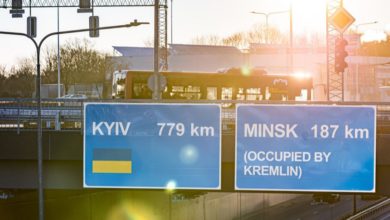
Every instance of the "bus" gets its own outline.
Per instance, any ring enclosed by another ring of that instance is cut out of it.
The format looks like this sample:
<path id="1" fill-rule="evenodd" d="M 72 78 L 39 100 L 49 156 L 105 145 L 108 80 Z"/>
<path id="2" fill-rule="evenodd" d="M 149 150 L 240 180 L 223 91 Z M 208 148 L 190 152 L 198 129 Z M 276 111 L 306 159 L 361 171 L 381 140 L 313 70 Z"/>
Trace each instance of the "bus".
<path id="1" fill-rule="evenodd" d="M 209 73 L 210 72 L 163 72 L 159 73 L 166 79 L 166 85 L 162 93 L 162 99 L 212 100 L 292 100 L 297 100 L 306 101 L 312 99 L 313 82 L 311 76 L 300 76 L 285 74 L 269 74 L 265 71 L 261 69 L 256 69 L 249 71 L 244 71 L 238 68 L 233 68 L 225 71 Z M 129 70 L 127 71 L 118 71 L 114 72 L 113 77 L 112 98 L 117 99 L 151 99 L 153 91 L 148 87 L 148 79 L 153 75 L 153 71 L 141 71 Z"/>

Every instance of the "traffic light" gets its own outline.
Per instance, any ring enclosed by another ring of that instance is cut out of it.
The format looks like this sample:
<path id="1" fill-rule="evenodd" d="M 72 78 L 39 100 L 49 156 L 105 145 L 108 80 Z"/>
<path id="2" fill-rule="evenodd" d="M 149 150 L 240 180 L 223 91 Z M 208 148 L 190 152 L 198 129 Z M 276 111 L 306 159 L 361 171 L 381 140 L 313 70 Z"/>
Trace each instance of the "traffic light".
<path id="1" fill-rule="evenodd" d="M 99 37 L 99 29 L 96 28 L 99 28 L 99 17 L 97 16 L 90 16 L 89 19 L 89 30 L 90 28 L 89 34 L 91 38 L 94 38 Z"/>
<path id="2" fill-rule="evenodd" d="M 29 35 L 31 37 L 35 38 L 37 35 L 37 18 L 35 17 L 29 16 L 27 19 L 27 35 Z"/>
<path id="3" fill-rule="evenodd" d="M 77 12 L 80 13 L 92 13 L 93 9 L 91 7 L 91 0 L 79 0 L 79 9 L 77 9 Z"/>
<path id="4" fill-rule="evenodd" d="M 336 38 L 335 45 L 335 72 L 338 73 L 343 73 L 346 67 L 347 69 L 348 65 L 345 60 L 345 59 L 348 55 L 348 53 L 346 51 L 346 47 L 348 43 L 344 38 L 340 37 L 338 38 Z"/>
<path id="5" fill-rule="evenodd" d="M 22 10 L 23 4 L 22 0 L 12 0 L 12 6 L 10 12 L 11 15 L 12 13 L 12 18 L 21 18 L 24 12 L 23 8 Z"/>

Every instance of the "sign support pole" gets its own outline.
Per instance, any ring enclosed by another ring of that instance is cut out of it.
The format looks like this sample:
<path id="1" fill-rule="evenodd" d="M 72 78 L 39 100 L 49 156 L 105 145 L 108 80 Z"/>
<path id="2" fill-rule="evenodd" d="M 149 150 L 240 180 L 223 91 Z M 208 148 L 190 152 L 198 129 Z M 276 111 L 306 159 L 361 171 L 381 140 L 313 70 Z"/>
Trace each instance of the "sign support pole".
<path id="1" fill-rule="evenodd" d="M 154 57 L 154 77 L 155 79 L 153 83 L 153 99 L 156 100 L 160 100 L 161 98 L 160 87 L 160 83 L 159 64 L 159 1 L 157 0 L 155 1 L 154 16 Z"/>

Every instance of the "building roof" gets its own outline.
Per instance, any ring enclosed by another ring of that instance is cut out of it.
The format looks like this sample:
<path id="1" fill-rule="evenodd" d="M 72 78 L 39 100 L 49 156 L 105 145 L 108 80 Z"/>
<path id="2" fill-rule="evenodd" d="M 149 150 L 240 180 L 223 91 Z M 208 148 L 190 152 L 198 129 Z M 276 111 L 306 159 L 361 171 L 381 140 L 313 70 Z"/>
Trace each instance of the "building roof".
<path id="1" fill-rule="evenodd" d="M 169 44 L 169 54 L 176 55 L 186 55 L 217 54 L 239 54 L 242 52 L 235 47 L 231 46 L 219 46 L 201 45 L 179 44 Z M 155 50 L 151 47 L 135 47 L 117 46 L 113 46 L 114 50 L 115 50 L 125 57 L 136 57 L 153 56 Z"/>
<path id="2" fill-rule="evenodd" d="M 198 55 L 203 54 L 241 54 L 241 51 L 235 47 L 231 46 L 222 46 L 206 45 L 202 45 L 182 44 L 171 44 L 169 45 L 170 53 L 172 54 L 185 55 L 194 54 Z"/>
<path id="3" fill-rule="evenodd" d="M 136 57 L 149 56 L 153 56 L 154 53 L 153 48 L 149 47 L 135 47 L 117 46 L 113 46 L 113 48 L 123 56 L 128 57 Z"/>

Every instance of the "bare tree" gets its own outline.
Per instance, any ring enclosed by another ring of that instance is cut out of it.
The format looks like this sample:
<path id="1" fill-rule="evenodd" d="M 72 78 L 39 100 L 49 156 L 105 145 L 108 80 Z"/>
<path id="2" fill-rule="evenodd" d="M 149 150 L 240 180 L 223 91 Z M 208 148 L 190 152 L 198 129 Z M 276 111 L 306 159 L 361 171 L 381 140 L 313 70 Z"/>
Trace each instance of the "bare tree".
<path id="1" fill-rule="evenodd" d="M 234 46 L 239 48 L 243 48 L 248 46 L 248 42 L 246 38 L 246 33 L 242 32 L 238 32 L 231 35 L 232 36 L 227 37 L 222 40 L 223 44 L 223 45 L 230 46 Z"/>
<path id="2" fill-rule="evenodd" d="M 15 66 L 11 67 L 10 71 L 8 73 L 4 67 L 0 68 L 1 75 L 0 76 L 0 97 L 14 97 L 31 98 L 35 90 L 35 80 L 36 76 L 35 71 L 35 65 L 32 59 L 23 59 Z"/>
<path id="3" fill-rule="evenodd" d="M 2 65 L 0 65 L 0 77 L 4 77 L 5 78 L 7 74 L 6 70 L 6 66 Z"/>
<path id="4" fill-rule="evenodd" d="M 277 28 L 271 27 L 268 28 L 261 24 L 257 24 L 252 27 L 252 29 L 248 31 L 237 32 L 230 35 L 226 37 L 222 37 L 215 35 L 203 36 L 199 36 L 192 40 L 192 44 L 207 45 L 232 46 L 238 47 L 239 48 L 243 48 L 247 47 L 252 43 L 267 43 L 267 38 L 269 41 L 268 43 L 275 44 L 286 43 L 287 37 L 280 32 Z"/>
<path id="5" fill-rule="evenodd" d="M 65 86 L 65 90 L 68 91 L 70 85 L 74 85 L 79 83 L 90 84 L 103 84 L 105 80 L 105 76 L 106 70 L 110 68 L 110 62 L 107 61 L 108 54 L 99 52 L 93 48 L 92 44 L 87 40 L 80 41 L 76 39 L 67 42 L 60 48 L 61 66 L 61 82 L 63 82 Z M 46 64 L 43 70 L 44 82 L 47 83 L 55 83 L 57 80 L 57 55 L 54 50 L 48 50 L 46 56 Z"/>
<path id="6" fill-rule="evenodd" d="M 261 24 L 255 24 L 251 30 L 247 32 L 247 39 L 249 43 L 266 43 L 267 41 L 267 30 L 266 26 L 265 26 Z"/>
<path id="7" fill-rule="evenodd" d="M 2 93 L 3 94 L 6 83 L 7 77 L 6 78 L 7 74 L 5 66 L 1 65 L 0 66 L 0 97 L 2 97 Z"/>
<path id="8" fill-rule="evenodd" d="M 199 36 L 192 40 L 192 44 L 203 45 L 209 45 L 218 46 L 223 45 L 222 38 L 216 35 L 209 35 L 205 36 Z"/>
<path id="9" fill-rule="evenodd" d="M 147 39 L 149 40 L 145 40 L 144 43 L 145 47 L 154 47 L 154 41 L 151 39 Z"/>

